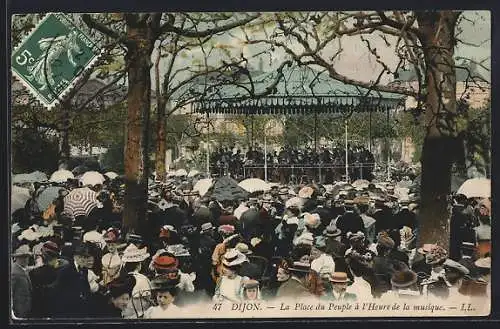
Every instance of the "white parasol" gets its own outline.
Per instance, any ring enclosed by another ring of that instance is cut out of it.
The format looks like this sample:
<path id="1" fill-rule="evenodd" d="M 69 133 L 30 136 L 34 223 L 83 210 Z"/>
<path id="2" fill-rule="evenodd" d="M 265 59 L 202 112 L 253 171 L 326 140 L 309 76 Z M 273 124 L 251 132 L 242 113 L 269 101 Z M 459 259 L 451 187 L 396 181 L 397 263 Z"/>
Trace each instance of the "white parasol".
<path id="1" fill-rule="evenodd" d="M 106 181 L 105 180 L 104 176 L 98 172 L 94 171 L 89 171 L 84 173 L 80 180 L 83 186 L 89 185 L 93 186 L 102 184 Z"/>
<path id="2" fill-rule="evenodd" d="M 190 177 L 194 177 L 199 174 L 201 173 L 197 170 L 193 169 L 194 170 L 191 170 L 187 176 Z"/>
<path id="3" fill-rule="evenodd" d="M 51 182 L 60 183 L 64 183 L 69 179 L 73 179 L 75 178 L 73 173 L 70 171 L 69 170 L 61 169 L 62 170 L 58 170 L 53 173 L 52 174 L 49 180 Z"/>
<path id="4" fill-rule="evenodd" d="M 103 175 L 109 178 L 111 180 L 112 180 L 119 176 L 118 174 L 112 171 L 108 171 L 110 172 L 107 172 Z"/>
<path id="5" fill-rule="evenodd" d="M 462 194 L 469 198 L 475 198 L 473 197 L 482 198 L 489 198 L 491 195 L 491 180 L 484 178 L 473 178 L 465 181 L 460 187 L 457 192 L 457 194 Z"/>
<path id="6" fill-rule="evenodd" d="M 187 176 L 188 174 L 186 170 L 184 169 L 177 169 L 179 170 L 175 171 L 175 175 L 176 177 L 180 177 Z"/>
<path id="7" fill-rule="evenodd" d="M 270 190 L 271 190 L 271 186 L 266 182 L 263 180 L 256 178 L 250 178 L 242 181 L 238 184 L 239 186 L 245 190 L 250 193 L 259 192 L 266 192 Z"/>
<path id="8" fill-rule="evenodd" d="M 17 210 L 20 209 L 24 208 L 26 203 L 30 198 L 30 194 L 28 189 L 16 186 L 12 186 L 11 195 L 11 214 Z"/>
<path id="9" fill-rule="evenodd" d="M 369 186 L 370 182 L 367 180 L 362 179 L 358 179 L 352 183 L 352 186 L 356 188 L 367 188 Z"/>
<path id="10" fill-rule="evenodd" d="M 209 178 L 204 178 L 206 179 L 201 179 L 197 181 L 193 187 L 193 191 L 197 191 L 200 195 L 200 196 L 204 196 L 212 186 L 213 184 L 213 179 Z"/>

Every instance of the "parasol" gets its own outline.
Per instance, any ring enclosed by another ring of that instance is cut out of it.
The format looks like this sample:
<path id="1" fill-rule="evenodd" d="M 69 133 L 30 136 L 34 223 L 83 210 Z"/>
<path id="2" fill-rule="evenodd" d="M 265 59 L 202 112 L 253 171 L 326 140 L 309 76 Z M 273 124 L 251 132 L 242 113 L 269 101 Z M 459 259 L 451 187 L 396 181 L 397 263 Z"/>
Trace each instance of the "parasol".
<path id="1" fill-rule="evenodd" d="M 475 198 L 473 197 L 482 198 L 489 198 L 491 195 L 491 180 L 484 178 L 473 178 L 465 181 L 460 187 L 457 192 L 457 194 L 462 194 L 469 198 Z"/>
<path id="2" fill-rule="evenodd" d="M 271 190 L 271 187 L 268 183 L 263 180 L 256 178 L 251 178 L 241 181 L 238 185 L 246 191 L 250 193 L 259 192 L 266 192 Z"/>
<path id="3" fill-rule="evenodd" d="M 367 188 L 369 186 L 370 182 L 368 180 L 362 179 L 358 179 L 352 183 L 352 186 L 356 188 Z"/>
<path id="4" fill-rule="evenodd" d="M 111 171 L 107 172 L 103 175 L 109 178 L 111 180 L 112 180 L 119 176 L 117 173 Z"/>
<path id="5" fill-rule="evenodd" d="M 96 198 L 98 194 L 87 187 L 73 189 L 64 199 L 64 212 L 70 216 L 74 218 L 77 216 L 88 216 L 92 210 L 97 206 L 98 202 Z"/>
<path id="6" fill-rule="evenodd" d="M 49 186 L 40 192 L 36 198 L 36 201 L 38 205 L 39 210 L 43 212 L 47 209 L 52 202 L 57 199 L 59 195 L 59 191 L 64 189 L 60 187 Z"/>
<path id="7" fill-rule="evenodd" d="M 30 194 L 28 189 L 16 186 L 12 186 L 11 195 L 11 214 L 15 212 L 16 210 L 21 209 L 25 207 L 26 203 L 30 198 Z"/>
<path id="8" fill-rule="evenodd" d="M 47 175 L 42 172 L 38 171 L 37 171 L 27 174 L 18 174 L 13 176 L 12 181 L 15 184 L 22 184 L 26 183 L 43 182 L 48 180 L 48 179 Z"/>
<path id="9" fill-rule="evenodd" d="M 94 171 L 89 171 L 84 173 L 80 180 L 83 186 L 89 185 L 91 186 L 100 185 L 104 183 L 105 179 L 103 175 L 98 172 Z"/>
<path id="10" fill-rule="evenodd" d="M 196 191 L 203 197 L 213 185 L 213 179 L 211 178 L 204 178 L 206 179 L 201 179 L 197 181 L 193 187 L 193 191 Z"/>
<path id="11" fill-rule="evenodd" d="M 68 170 L 61 169 L 61 170 L 56 171 L 53 173 L 52 174 L 49 180 L 51 182 L 59 183 L 63 183 L 67 182 L 68 179 L 73 179 L 75 178 L 72 172 Z"/>
<path id="12" fill-rule="evenodd" d="M 239 186 L 237 182 L 233 179 L 229 177 L 225 176 L 217 179 L 212 187 L 211 196 L 215 198 L 219 201 L 231 201 L 242 200 L 248 198 L 249 193 Z"/>
<path id="13" fill-rule="evenodd" d="M 194 170 L 191 170 L 187 176 L 190 177 L 195 177 L 195 176 L 200 174 L 201 173 L 197 170 L 193 169 Z"/>

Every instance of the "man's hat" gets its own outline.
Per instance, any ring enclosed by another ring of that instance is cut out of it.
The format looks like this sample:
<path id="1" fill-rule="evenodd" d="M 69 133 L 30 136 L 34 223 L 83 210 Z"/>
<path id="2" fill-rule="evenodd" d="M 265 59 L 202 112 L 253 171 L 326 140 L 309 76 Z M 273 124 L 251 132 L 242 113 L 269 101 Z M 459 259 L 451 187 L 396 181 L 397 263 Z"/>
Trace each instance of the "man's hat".
<path id="1" fill-rule="evenodd" d="M 333 272 L 330 277 L 330 281 L 336 283 L 345 283 L 349 282 L 349 280 L 347 274 L 344 272 Z"/>
<path id="2" fill-rule="evenodd" d="M 310 272 L 310 264 L 308 263 L 299 262 L 295 261 L 297 262 L 293 262 L 292 266 L 289 267 L 288 270 L 294 272 L 303 272 L 307 273 Z"/>
<path id="3" fill-rule="evenodd" d="M 214 229 L 214 227 L 211 222 L 206 222 L 208 223 L 203 223 L 201 226 L 201 233 L 205 233 L 206 232 Z"/>
<path id="4" fill-rule="evenodd" d="M 335 225 L 333 224 L 331 224 L 327 226 L 324 232 L 325 236 L 332 237 L 336 237 L 341 235 L 342 233 L 340 229 Z"/>
<path id="5" fill-rule="evenodd" d="M 434 245 L 428 253 L 426 253 L 426 263 L 431 265 L 438 264 L 445 261 L 447 259 L 448 255 L 447 251 L 442 247 L 437 245 Z"/>

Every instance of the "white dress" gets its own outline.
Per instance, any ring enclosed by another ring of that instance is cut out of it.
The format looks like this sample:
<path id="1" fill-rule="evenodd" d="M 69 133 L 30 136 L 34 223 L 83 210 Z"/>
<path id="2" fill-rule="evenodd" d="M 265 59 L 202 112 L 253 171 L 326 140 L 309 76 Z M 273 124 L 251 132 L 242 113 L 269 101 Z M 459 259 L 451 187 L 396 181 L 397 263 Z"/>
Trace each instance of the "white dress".
<path id="1" fill-rule="evenodd" d="M 159 306 L 153 306 L 149 308 L 148 308 L 144 314 L 144 318 L 147 319 L 156 319 L 175 318 L 179 317 L 180 311 L 181 313 L 181 308 L 178 307 L 173 304 L 169 304 L 167 308 L 168 309 L 164 309 Z"/>
<path id="2" fill-rule="evenodd" d="M 225 276 L 222 277 L 220 282 L 217 287 L 213 299 L 215 301 L 230 301 L 237 302 L 241 301 L 241 295 L 242 283 L 244 278 L 238 275 L 233 280 Z"/>

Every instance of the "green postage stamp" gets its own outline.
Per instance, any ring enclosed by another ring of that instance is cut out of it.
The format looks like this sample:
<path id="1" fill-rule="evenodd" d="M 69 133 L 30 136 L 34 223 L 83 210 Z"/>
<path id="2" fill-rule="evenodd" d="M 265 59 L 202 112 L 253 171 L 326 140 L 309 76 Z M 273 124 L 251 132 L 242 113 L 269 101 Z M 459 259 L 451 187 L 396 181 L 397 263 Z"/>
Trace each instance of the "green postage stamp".
<path id="1" fill-rule="evenodd" d="M 43 105 L 49 109 L 58 104 L 67 92 L 75 85 L 83 71 L 91 67 L 98 58 L 100 51 L 96 44 L 85 34 L 65 15 L 61 13 L 49 13 L 12 53 L 11 64 L 13 73 L 19 80 Z"/>

